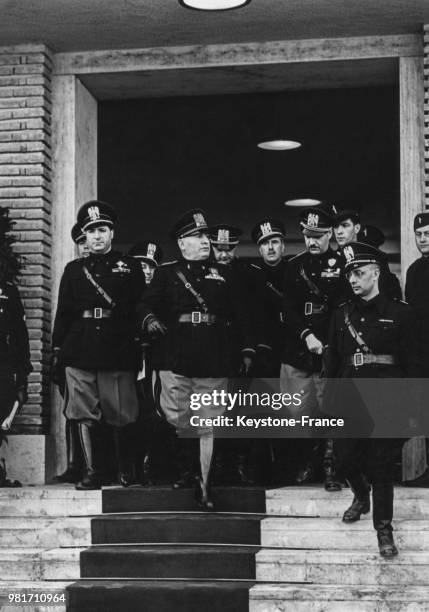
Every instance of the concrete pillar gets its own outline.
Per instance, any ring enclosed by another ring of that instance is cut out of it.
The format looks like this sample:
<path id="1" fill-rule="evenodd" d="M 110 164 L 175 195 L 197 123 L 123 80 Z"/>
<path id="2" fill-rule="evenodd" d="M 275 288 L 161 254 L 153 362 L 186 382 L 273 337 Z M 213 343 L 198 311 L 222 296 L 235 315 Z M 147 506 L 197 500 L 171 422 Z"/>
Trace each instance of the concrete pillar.
<path id="1" fill-rule="evenodd" d="M 70 235 L 71 229 L 76 220 L 76 212 L 82 203 L 97 196 L 97 101 L 74 75 L 60 76 L 53 76 L 53 105 L 52 128 L 53 156 L 52 223 L 53 233 L 52 256 L 52 322 L 55 315 L 59 285 L 63 269 L 68 262 L 76 257 L 75 248 Z M 52 388 L 51 423 L 51 432 L 54 439 L 56 472 L 62 471 L 65 466 L 65 420 L 62 414 L 62 402 L 57 390 Z"/>

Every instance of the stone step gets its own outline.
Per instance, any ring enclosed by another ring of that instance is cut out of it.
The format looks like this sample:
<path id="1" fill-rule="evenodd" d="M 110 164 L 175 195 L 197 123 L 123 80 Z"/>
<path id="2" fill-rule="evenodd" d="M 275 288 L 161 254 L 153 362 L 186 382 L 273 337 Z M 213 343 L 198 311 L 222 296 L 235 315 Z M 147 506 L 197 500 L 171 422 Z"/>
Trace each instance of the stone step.
<path id="1" fill-rule="evenodd" d="M 0 580 L 0 608 L 2 612 L 66 612 L 66 588 L 72 582 L 52 581 L 16 581 Z M 8 596 L 14 594 L 19 597 L 25 594 L 27 602 L 33 596 L 32 603 L 24 604 L 21 598 L 21 603 L 18 602 L 11 604 Z M 58 602 L 50 601 L 48 605 L 41 605 L 45 598 L 44 596 L 60 597 L 64 596 L 64 601 Z M 38 605 L 35 603 L 37 600 L 42 602 Z"/>
<path id="2" fill-rule="evenodd" d="M 260 522 L 263 515 L 228 514 L 210 513 L 147 513 L 110 515 L 97 517 L 92 520 L 92 544 L 109 543 L 189 543 L 260 544 Z"/>
<path id="3" fill-rule="evenodd" d="M 345 510 L 350 504 L 353 497 L 350 489 L 346 488 L 338 492 L 326 492 L 322 486 L 311 486 L 298 487 L 294 486 L 268 490 L 266 492 L 266 513 L 289 516 L 338 517 L 341 518 Z M 396 486 L 395 490 L 394 505 L 394 517 L 399 518 L 408 518 L 425 519 L 429 518 L 429 489 L 421 488 L 411 488 Z"/>
<path id="4" fill-rule="evenodd" d="M 155 486 L 153 487 L 131 487 L 126 489 L 119 487 L 107 487 L 103 489 L 102 496 L 104 513 L 167 511 L 171 512 L 186 511 L 198 511 L 193 489 L 173 490 L 171 486 Z M 217 512 L 243 512 L 265 513 L 265 489 L 261 487 L 214 487 L 212 492 Z"/>
<path id="5" fill-rule="evenodd" d="M 291 499 L 295 500 L 302 499 L 307 500 L 330 499 L 333 501 L 348 499 L 352 494 L 347 486 L 340 491 L 332 492 L 327 492 L 322 485 L 306 485 L 302 486 L 290 486 L 266 490 L 266 500 L 277 499 Z M 394 491 L 395 499 L 406 499 L 425 500 L 429 503 L 429 488 L 395 486 Z"/>
<path id="6" fill-rule="evenodd" d="M 312 612 L 426 612 L 429 608 L 429 586 L 370 586 L 350 587 L 340 584 L 326 585 L 322 584 L 304 585 L 289 585 L 257 584 L 250 589 L 249 596 L 249 612 Z"/>
<path id="7" fill-rule="evenodd" d="M 9 548 L 0 552 L 0 575 L 2 581 L 38 581 L 45 580 L 50 581 L 55 580 L 66 581 L 75 580 L 80 577 L 80 554 L 83 548 L 62 548 L 50 549 L 28 548 Z M 0 587 L 3 583 L 4 582 L 0 582 Z"/>
<path id="8" fill-rule="evenodd" d="M 25 487 L 14 489 L 0 488 L 0 516 L 4 517 L 27 516 L 84 516 L 100 514 L 102 510 L 102 491 L 76 491 L 73 485 L 50 485 L 42 487 Z"/>
<path id="9" fill-rule="evenodd" d="M 81 580 L 67 587 L 68 601 L 67 612 L 76 612 L 199 612 L 203 610 L 211 612 L 249 612 L 249 588 L 253 585 L 253 581 L 197 580 L 165 580 L 142 579 L 131 581 L 117 580 Z"/>
<path id="10" fill-rule="evenodd" d="M 256 554 L 256 579 L 273 582 L 280 581 L 326 584 L 363 585 L 415 585 L 428 586 L 429 553 L 425 551 L 401 551 L 398 557 L 392 560 L 383 559 L 378 553 L 376 538 L 372 550 L 361 551 L 349 550 L 276 550 L 264 549 Z"/>
<path id="11" fill-rule="evenodd" d="M 91 517 L 78 516 L 74 517 L 31 517 L 7 518 L 2 518 L 0 522 L 0 548 L 8 547 L 17 548 L 27 547 L 34 548 L 44 548 L 84 546 L 91 546 Z"/>
<path id="12" fill-rule="evenodd" d="M 214 579 L 224 578 L 233 579 L 255 579 L 255 555 L 260 548 L 256 546 L 216 545 L 138 545 L 96 546 L 81 552 L 81 577 L 86 578 L 169 578 Z"/>
<path id="13" fill-rule="evenodd" d="M 359 521 L 351 524 L 345 524 L 339 518 L 283 517 L 264 518 L 261 523 L 261 546 L 266 547 L 307 548 L 314 549 L 372 549 L 376 541 L 376 535 L 372 523 L 372 519 L 367 515 Z M 394 520 L 395 540 L 400 549 L 415 550 L 429 550 L 429 521 L 421 519 L 421 520 Z"/>

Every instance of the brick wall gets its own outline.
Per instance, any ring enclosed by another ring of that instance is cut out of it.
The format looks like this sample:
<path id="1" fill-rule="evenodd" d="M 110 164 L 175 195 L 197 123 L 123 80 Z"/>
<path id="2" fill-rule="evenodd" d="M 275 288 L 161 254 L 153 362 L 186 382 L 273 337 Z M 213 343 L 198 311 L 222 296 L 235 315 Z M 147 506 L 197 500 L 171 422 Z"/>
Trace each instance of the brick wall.
<path id="1" fill-rule="evenodd" d="M 424 99 L 424 127 L 425 149 L 425 205 L 429 210 L 429 25 L 425 25 L 424 28 Z"/>
<path id="2" fill-rule="evenodd" d="M 51 244 L 51 86 L 52 59 L 48 49 L 42 45 L 28 45 L 18 47 L 0 48 L 0 206 L 11 207 L 11 216 L 15 222 L 14 232 L 18 241 L 14 249 L 24 257 L 26 264 L 21 277 L 19 288 L 24 304 L 30 336 L 31 354 L 34 371 L 30 376 L 29 399 L 16 420 L 19 430 L 23 433 L 41 433 L 46 431 L 49 396 L 47 376 L 47 359 L 50 337 L 50 266 Z"/>

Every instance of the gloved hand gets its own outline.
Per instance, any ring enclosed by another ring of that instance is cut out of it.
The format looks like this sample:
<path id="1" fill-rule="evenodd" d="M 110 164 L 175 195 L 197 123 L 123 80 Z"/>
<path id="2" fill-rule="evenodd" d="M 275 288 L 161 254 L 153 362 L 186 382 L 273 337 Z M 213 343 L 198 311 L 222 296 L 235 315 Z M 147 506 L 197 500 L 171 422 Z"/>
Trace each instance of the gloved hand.
<path id="1" fill-rule="evenodd" d="M 153 315 L 152 315 L 146 320 L 145 324 L 147 332 L 152 336 L 165 335 L 167 331 L 167 327 L 158 319 Z"/>
<path id="2" fill-rule="evenodd" d="M 249 376 L 250 372 L 253 362 L 253 357 L 252 355 L 248 353 L 244 353 L 242 357 L 242 364 L 240 370 L 240 375 L 243 376 Z"/>

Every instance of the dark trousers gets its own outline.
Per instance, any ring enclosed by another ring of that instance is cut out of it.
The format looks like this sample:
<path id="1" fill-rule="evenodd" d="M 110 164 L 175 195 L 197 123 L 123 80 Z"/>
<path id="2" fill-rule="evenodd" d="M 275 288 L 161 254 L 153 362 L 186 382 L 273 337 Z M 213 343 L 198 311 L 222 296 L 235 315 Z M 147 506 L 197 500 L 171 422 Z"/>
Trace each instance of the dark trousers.
<path id="1" fill-rule="evenodd" d="M 396 439 L 382 438 L 371 438 L 369 439 L 337 439 L 334 444 L 339 466 L 339 471 L 344 478 L 352 482 L 364 474 L 372 485 L 373 507 L 373 523 L 375 529 L 379 529 L 386 523 L 390 523 L 393 516 L 393 476 L 394 458 L 399 443 Z"/>

